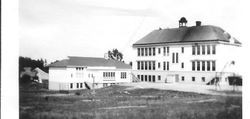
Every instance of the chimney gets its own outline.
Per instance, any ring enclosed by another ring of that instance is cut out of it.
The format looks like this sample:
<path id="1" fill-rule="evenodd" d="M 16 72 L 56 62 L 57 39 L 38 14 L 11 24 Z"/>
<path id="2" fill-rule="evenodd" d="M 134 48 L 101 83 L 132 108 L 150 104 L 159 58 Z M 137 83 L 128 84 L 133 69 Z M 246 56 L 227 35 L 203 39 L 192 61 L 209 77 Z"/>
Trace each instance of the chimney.
<path id="1" fill-rule="evenodd" d="M 196 21 L 196 26 L 201 26 L 201 21 Z"/>

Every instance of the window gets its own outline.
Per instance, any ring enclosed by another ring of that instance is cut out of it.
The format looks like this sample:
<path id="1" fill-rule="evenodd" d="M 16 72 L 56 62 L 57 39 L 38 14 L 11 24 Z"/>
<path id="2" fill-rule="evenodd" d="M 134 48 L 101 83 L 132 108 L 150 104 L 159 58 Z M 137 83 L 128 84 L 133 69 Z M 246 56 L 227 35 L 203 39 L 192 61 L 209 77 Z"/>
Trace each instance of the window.
<path id="1" fill-rule="evenodd" d="M 107 72 L 107 77 L 110 77 L 110 72 Z"/>
<path id="2" fill-rule="evenodd" d="M 142 74 L 141 77 L 141 81 L 145 81 L 142 79 L 144 79 Z"/>
<path id="3" fill-rule="evenodd" d="M 147 75 L 145 75 L 145 82 L 147 82 Z"/>
<path id="4" fill-rule="evenodd" d="M 70 83 L 70 87 L 72 90 L 73 86 L 73 83 Z"/>
<path id="5" fill-rule="evenodd" d="M 145 62 L 141 61 L 141 70 L 144 70 L 144 63 Z"/>
<path id="6" fill-rule="evenodd" d="M 181 79 L 182 79 L 183 82 L 185 79 L 185 77 L 183 75 Z"/>
<path id="7" fill-rule="evenodd" d="M 79 88 L 79 83 L 77 83 L 77 88 Z"/>
<path id="8" fill-rule="evenodd" d="M 163 47 L 163 53 L 165 57 L 166 54 L 166 47 Z"/>
<path id="9" fill-rule="evenodd" d="M 212 47 L 212 54 L 216 54 L 216 46 L 214 44 Z"/>
<path id="10" fill-rule="evenodd" d="M 169 62 L 167 62 L 167 70 L 169 70 Z"/>
<path id="11" fill-rule="evenodd" d="M 126 79 L 126 72 L 121 72 L 121 79 Z"/>
<path id="12" fill-rule="evenodd" d="M 151 62 L 153 63 L 153 70 L 155 70 L 155 61 Z"/>
<path id="13" fill-rule="evenodd" d="M 192 77 L 192 81 L 194 82 L 195 81 L 195 77 Z"/>
<path id="14" fill-rule="evenodd" d="M 80 83 L 80 88 L 83 88 L 83 83 Z"/>
<path id="15" fill-rule="evenodd" d="M 147 70 L 148 66 L 147 67 L 148 62 L 146 60 L 145 65 L 145 70 Z"/>
<path id="16" fill-rule="evenodd" d="M 110 78 L 115 77 L 115 72 L 103 72 L 103 77 L 106 78 Z"/>
<path id="17" fill-rule="evenodd" d="M 151 62 L 149 62 L 149 70 L 151 70 Z"/>
<path id="18" fill-rule="evenodd" d="M 161 48 L 158 48 L 158 54 L 162 53 L 161 52 Z"/>
<path id="19" fill-rule="evenodd" d="M 103 83 L 103 87 L 107 87 L 109 85 L 107 83 Z"/>
<path id="20" fill-rule="evenodd" d="M 169 47 L 167 47 L 167 53 L 169 53 Z"/>
<path id="21" fill-rule="evenodd" d="M 200 55 L 200 46 L 198 44 L 197 49 L 197 55 Z"/>
<path id="22" fill-rule="evenodd" d="M 148 48 L 145 48 L 145 56 L 148 56 Z"/>
<path id="23" fill-rule="evenodd" d="M 149 75 L 148 78 L 149 78 L 149 82 L 151 82 L 151 75 Z"/>
<path id="24" fill-rule="evenodd" d="M 158 81 L 160 81 L 161 80 L 161 76 L 159 74 L 158 76 Z"/>
<path id="25" fill-rule="evenodd" d="M 212 71 L 215 71 L 216 69 L 215 65 L 215 61 L 212 61 Z"/>
<path id="26" fill-rule="evenodd" d="M 181 68 L 184 68 L 184 63 L 182 63 L 181 66 Z"/>
<path id="27" fill-rule="evenodd" d="M 196 53 L 195 48 L 196 50 L 195 46 L 192 46 L 192 55 L 195 55 L 195 51 Z"/>
<path id="28" fill-rule="evenodd" d="M 140 75 L 137 75 L 137 78 L 140 79 Z"/>
<path id="29" fill-rule="evenodd" d="M 176 53 L 176 63 L 178 63 L 178 53 Z"/>
<path id="30" fill-rule="evenodd" d="M 137 48 L 138 56 L 140 56 L 140 48 Z"/>
<path id="31" fill-rule="evenodd" d="M 137 69 L 140 70 L 140 61 L 137 61 Z"/>
<path id="32" fill-rule="evenodd" d="M 155 75 L 152 76 L 152 81 L 155 82 Z"/>
<path id="33" fill-rule="evenodd" d="M 210 71 L 210 61 L 207 61 L 207 71 Z"/>
<path id="34" fill-rule="evenodd" d="M 205 71 L 205 61 L 202 61 L 202 71 Z"/>
<path id="35" fill-rule="evenodd" d="M 163 70 L 166 70 L 166 62 L 163 62 Z"/>
<path id="36" fill-rule="evenodd" d="M 155 56 L 155 48 L 153 48 L 153 56 Z"/>
<path id="37" fill-rule="evenodd" d="M 150 57 L 152 53 L 151 52 L 151 48 L 149 48 L 149 55 Z"/>
<path id="38" fill-rule="evenodd" d="M 205 55 L 205 45 L 202 45 L 202 55 Z"/>
<path id="39" fill-rule="evenodd" d="M 160 62 L 158 62 L 158 68 L 160 68 Z"/>
<path id="40" fill-rule="evenodd" d="M 200 71 L 200 61 L 197 61 L 197 71 Z"/>
<path id="41" fill-rule="evenodd" d="M 172 63 L 175 63 L 175 53 L 172 53 Z"/>
<path id="42" fill-rule="evenodd" d="M 202 77 L 202 82 L 205 82 L 205 77 Z"/>
<path id="43" fill-rule="evenodd" d="M 209 56 L 210 52 L 210 45 L 207 45 L 207 53 Z"/>
<path id="44" fill-rule="evenodd" d="M 144 56 L 144 48 L 141 48 L 141 56 Z"/>
<path id="45" fill-rule="evenodd" d="M 192 71 L 195 71 L 195 63 L 196 62 L 192 61 Z"/>
<path id="46" fill-rule="evenodd" d="M 183 50 L 181 50 L 183 54 L 184 52 L 184 47 L 180 48 Z"/>

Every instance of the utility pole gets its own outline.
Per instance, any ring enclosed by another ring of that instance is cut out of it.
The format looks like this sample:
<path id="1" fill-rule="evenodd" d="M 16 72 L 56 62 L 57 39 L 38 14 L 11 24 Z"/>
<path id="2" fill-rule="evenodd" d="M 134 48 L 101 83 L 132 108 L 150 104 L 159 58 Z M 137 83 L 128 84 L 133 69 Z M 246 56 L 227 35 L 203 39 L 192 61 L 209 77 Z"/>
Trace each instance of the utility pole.
<path id="1" fill-rule="evenodd" d="M 95 119 L 96 115 L 95 104 L 95 77 L 92 73 L 93 82 L 92 89 L 93 87 L 92 94 L 93 100 L 92 98 L 93 104 L 93 115 Z"/>

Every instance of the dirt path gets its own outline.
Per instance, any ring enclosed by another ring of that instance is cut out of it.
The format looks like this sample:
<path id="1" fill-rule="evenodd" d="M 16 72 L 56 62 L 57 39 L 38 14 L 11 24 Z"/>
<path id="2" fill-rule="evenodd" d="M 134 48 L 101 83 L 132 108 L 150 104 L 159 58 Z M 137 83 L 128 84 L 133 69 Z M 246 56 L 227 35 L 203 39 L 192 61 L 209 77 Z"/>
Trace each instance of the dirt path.
<path id="1" fill-rule="evenodd" d="M 151 88 L 165 90 L 171 90 L 187 92 L 192 92 L 204 94 L 217 95 L 234 96 L 241 96 L 242 94 L 242 90 L 241 92 L 242 87 L 238 87 L 238 90 L 235 92 L 233 92 L 233 87 L 231 86 L 222 86 L 216 90 L 215 86 L 205 85 L 189 84 L 185 84 L 171 83 L 173 84 L 167 83 L 169 84 L 163 83 L 156 83 L 138 82 L 140 83 L 136 83 L 120 84 L 123 86 L 130 86 L 130 87 L 126 89 L 129 90 L 141 88 Z"/>

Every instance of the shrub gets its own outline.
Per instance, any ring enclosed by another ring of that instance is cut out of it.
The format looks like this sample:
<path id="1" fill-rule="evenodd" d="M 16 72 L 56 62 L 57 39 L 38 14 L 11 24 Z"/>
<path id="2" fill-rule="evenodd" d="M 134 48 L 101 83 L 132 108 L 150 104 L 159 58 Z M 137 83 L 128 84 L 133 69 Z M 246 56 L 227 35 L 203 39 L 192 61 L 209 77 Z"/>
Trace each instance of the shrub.
<path id="1" fill-rule="evenodd" d="M 78 91 L 74 93 L 76 94 L 75 95 L 79 96 L 80 95 L 82 94 Z"/>

